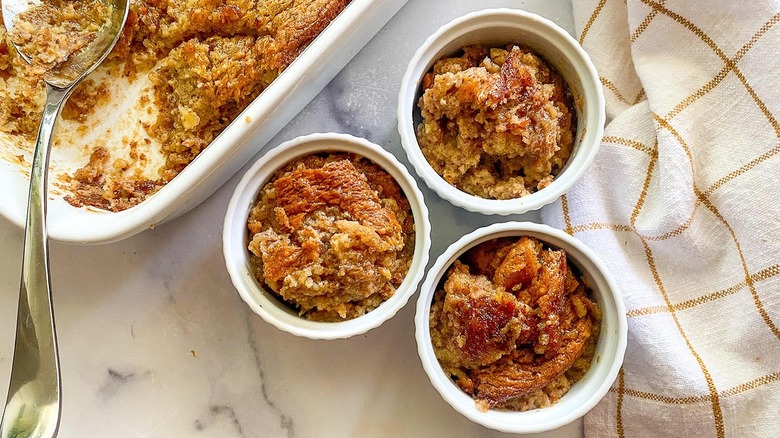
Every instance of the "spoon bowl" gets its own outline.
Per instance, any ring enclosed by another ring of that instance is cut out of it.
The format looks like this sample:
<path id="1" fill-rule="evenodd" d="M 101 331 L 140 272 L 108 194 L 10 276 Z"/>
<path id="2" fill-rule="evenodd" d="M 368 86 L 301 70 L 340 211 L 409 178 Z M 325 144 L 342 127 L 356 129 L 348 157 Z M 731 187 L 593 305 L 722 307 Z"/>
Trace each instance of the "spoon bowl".
<path id="1" fill-rule="evenodd" d="M 24 244 L 16 335 L 8 396 L 0 425 L 0 438 L 21 437 L 53 437 L 57 435 L 61 411 L 60 371 L 52 302 L 46 223 L 47 193 L 47 176 L 52 134 L 56 120 L 64 104 L 78 83 L 98 66 L 110 52 L 120 37 L 129 9 L 129 0 L 106 0 L 105 19 L 87 43 L 61 61 L 47 66 L 43 76 L 46 89 L 46 100 L 33 153 Z M 47 6 L 47 0 L 2 0 L 2 20 L 13 40 L 14 29 L 25 15 Z M 37 54 L 28 52 L 14 42 L 14 47 L 25 61 L 35 66 Z M 34 28 L 36 32 L 44 29 Z"/>
<path id="2" fill-rule="evenodd" d="M 57 64 L 47 71 L 44 78 L 47 83 L 60 88 L 74 87 L 78 82 L 89 74 L 104 60 L 116 43 L 121 35 L 129 8 L 129 0 L 101 0 L 106 2 L 106 16 L 94 39 L 85 47 L 75 52 L 63 62 Z M 3 21 L 9 34 L 14 32 L 14 28 L 18 23 L 18 18 L 26 12 L 45 5 L 47 1 L 35 0 L 3 0 L 2 5 Z M 22 50 L 18 45 L 14 44 L 16 50 L 27 63 L 33 62 L 35 55 Z"/>

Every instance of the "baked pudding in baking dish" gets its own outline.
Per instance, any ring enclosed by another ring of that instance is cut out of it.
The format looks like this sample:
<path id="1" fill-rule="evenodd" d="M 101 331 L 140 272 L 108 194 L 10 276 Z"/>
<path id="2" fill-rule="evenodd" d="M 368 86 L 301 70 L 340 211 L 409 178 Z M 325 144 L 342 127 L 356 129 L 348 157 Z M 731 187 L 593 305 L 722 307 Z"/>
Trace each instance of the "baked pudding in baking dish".
<path id="1" fill-rule="evenodd" d="M 104 64 L 80 85 L 62 112 L 62 123 L 54 138 L 55 149 L 69 157 L 90 157 L 78 166 L 66 166 L 53 183 L 55 190 L 74 206 L 88 206 L 110 211 L 121 211 L 138 204 L 174 178 L 238 116 L 303 50 L 348 4 L 350 0 L 247 0 L 227 1 L 191 0 L 179 1 L 132 1 L 129 16 L 120 41 Z M 4 29 L 0 26 L 0 142 L 3 159 L 22 163 L 32 147 L 44 101 L 44 88 L 40 71 L 30 68 L 15 52 Z"/>

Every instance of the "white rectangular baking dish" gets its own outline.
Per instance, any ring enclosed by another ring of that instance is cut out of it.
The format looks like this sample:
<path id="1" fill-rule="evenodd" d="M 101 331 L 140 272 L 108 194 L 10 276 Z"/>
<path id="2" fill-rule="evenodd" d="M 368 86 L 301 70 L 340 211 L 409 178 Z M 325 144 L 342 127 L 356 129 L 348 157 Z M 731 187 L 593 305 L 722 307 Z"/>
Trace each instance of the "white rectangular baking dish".
<path id="1" fill-rule="evenodd" d="M 77 244 L 94 244 L 114 242 L 128 237 L 185 213 L 207 198 L 223 184 L 293 118 L 359 51 L 408 0 L 353 0 L 330 24 L 233 122 L 174 179 L 140 204 L 127 210 L 113 213 L 91 208 L 75 208 L 62 199 L 62 195 L 50 188 L 48 210 L 48 226 L 50 239 Z M 2 159 L 0 163 L 0 214 L 21 227 L 25 220 L 28 186 L 28 168 L 30 160 Z M 54 175 L 65 173 L 85 164 L 84 155 L 72 154 L 59 154 L 55 145 L 50 170 L 50 182 Z M 0 149 L 6 147 L 0 137 Z"/>

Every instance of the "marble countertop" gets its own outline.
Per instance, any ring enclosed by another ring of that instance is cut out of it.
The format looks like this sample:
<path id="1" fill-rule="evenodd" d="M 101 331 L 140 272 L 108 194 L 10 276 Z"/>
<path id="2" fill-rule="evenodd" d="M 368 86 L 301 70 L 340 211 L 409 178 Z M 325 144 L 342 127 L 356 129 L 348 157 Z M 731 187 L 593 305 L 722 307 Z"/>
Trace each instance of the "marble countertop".
<path id="1" fill-rule="evenodd" d="M 310 341 L 278 331 L 249 310 L 230 283 L 222 258 L 221 237 L 223 216 L 231 193 L 246 167 L 215 194 L 185 216 L 121 242 L 104 246 L 82 247 L 51 243 L 51 265 L 63 380 L 62 437 L 461 437 L 495 437 L 503 435 L 470 422 L 444 402 L 430 384 L 417 357 L 413 321 L 415 296 L 392 320 L 364 335 L 341 341 Z M 263 151 L 302 134 L 331 131 L 350 133 L 381 144 L 408 166 L 396 128 L 396 94 L 407 62 L 424 39 L 444 23 L 473 10 L 491 7 L 515 7 L 538 13 L 573 31 L 569 0 L 449 0 L 411 0 L 346 67 Z M 0 397 L 3 401 L 8 388 L 21 264 L 22 230 L 0 218 Z M 538 213 L 504 217 L 487 217 L 457 209 L 439 198 L 418 179 L 430 209 L 432 228 L 431 264 L 446 247 L 464 233 L 495 221 L 539 219 Z M 582 435 L 582 422 L 578 421 L 541 437 L 569 437 Z"/>

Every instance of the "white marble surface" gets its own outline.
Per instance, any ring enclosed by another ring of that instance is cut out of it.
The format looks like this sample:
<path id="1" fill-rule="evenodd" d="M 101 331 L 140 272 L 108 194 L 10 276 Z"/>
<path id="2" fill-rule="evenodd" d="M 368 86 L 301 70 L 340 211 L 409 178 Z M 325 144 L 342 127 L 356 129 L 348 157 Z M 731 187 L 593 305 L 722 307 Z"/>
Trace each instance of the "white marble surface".
<path id="1" fill-rule="evenodd" d="M 234 290 L 225 271 L 221 250 L 221 229 L 224 210 L 240 173 L 199 207 L 179 219 L 117 244 L 94 247 L 77 247 L 53 243 L 51 249 L 51 264 L 63 379 L 63 412 L 60 437 L 377 437 L 495 437 L 503 435 L 473 424 L 450 408 L 431 387 L 417 357 L 413 333 L 413 311 L 415 296 L 395 318 L 365 335 L 343 341 L 310 341 L 279 332 L 250 311 Z M 297 136 L 313 132 L 334 131 L 363 136 L 386 147 L 407 165 L 396 129 L 395 111 L 397 87 L 407 62 L 424 39 L 443 23 L 474 9 L 503 6 L 521 8 L 544 15 L 572 31 L 571 7 L 567 0 L 512 1 L 508 0 L 411 0 L 324 91 L 265 148 L 272 147 Z M 4 399 L 8 387 L 20 269 L 22 231 L 0 218 L 0 398 Z M 525 219 L 538 221 L 538 213 L 506 218 L 484 217 L 448 205 L 420 183 L 429 205 L 433 227 L 432 261 L 459 235 L 496 220 Z M 551 437 L 581 436 L 580 421 L 542 436 Z"/>

